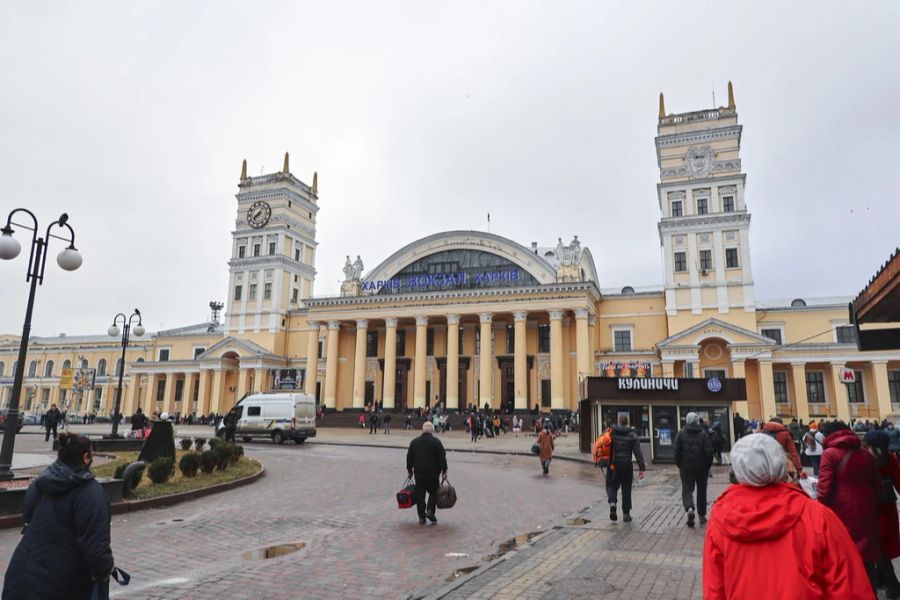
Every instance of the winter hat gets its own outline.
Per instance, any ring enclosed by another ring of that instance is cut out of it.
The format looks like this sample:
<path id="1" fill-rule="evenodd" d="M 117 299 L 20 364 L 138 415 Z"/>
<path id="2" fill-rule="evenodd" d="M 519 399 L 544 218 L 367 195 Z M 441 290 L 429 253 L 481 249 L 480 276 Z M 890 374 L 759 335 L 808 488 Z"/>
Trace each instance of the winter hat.
<path id="1" fill-rule="evenodd" d="M 883 431 L 875 430 L 867 432 L 864 439 L 867 446 L 881 450 L 882 452 L 886 454 L 888 450 L 890 440 L 888 435 Z"/>
<path id="2" fill-rule="evenodd" d="M 697 413 L 693 412 L 689 412 L 685 418 L 687 425 L 694 425 L 699 424 L 700 417 Z"/>
<path id="3" fill-rule="evenodd" d="M 159 415 L 159 419 L 162 421 L 167 421 L 169 417 L 168 413 L 167 412 L 163 412 Z"/>
<path id="4" fill-rule="evenodd" d="M 818 424 L 814 421 L 809 424 L 809 429 L 814 431 L 818 430 Z"/>
<path id="5" fill-rule="evenodd" d="M 785 480 L 787 475 L 784 450 L 778 442 L 771 436 L 767 434 L 754 434 L 740 438 L 734 446 L 730 454 L 733 470 L 736 478 L 739 483 L 756 487 L 762 487 Z"/>

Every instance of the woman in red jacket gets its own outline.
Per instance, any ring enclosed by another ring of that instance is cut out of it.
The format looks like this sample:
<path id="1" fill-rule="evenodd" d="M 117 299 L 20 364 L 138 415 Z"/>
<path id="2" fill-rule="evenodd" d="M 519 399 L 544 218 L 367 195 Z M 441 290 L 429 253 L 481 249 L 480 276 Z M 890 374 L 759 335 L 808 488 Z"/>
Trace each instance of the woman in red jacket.
<path id="1" fill-rule="evenodd" d="M 900 556 L 900 521 L 898 517 L 896 489 L 900 489 L 900 463 L 894 455 L 889 452 L 890 439 L 886 431 L 874 430 L 867 433 L 865 437 L 865 445 L 876 461 L 882 481 L 882 491 L 878 505 L 878 521 L 881 555 L 878 565 L 879 586 L 884 588 L 888 600 L 900 599 L 900 583 L 897 579 L 891 560 Z"/>
<path id="2" fill-rule="evenodd" d="M 703 558 L 703 596 L 705 600 L 809 599 L 872 600 L 874 595 L 861 558 L 845 528 L 832 511 L 811 499 L 795 486 L 786 484 L 787 468 L 782 446 L 768 434 L 753 434 L 742 437 L 733 447 L 730 456 L 737 485 L 731 485 L 714 503 L 705 542 Z"/>
<path id="3" fill-rule="evenodd" d="M 875 460 L 870 453 L 862 449 L 859 437 L 843 422 L 838 421 L 827 423 L 824 428 L 825 448 L 821 460 L 818 484 L 818 500 L 833 510 L 844 524 L 853 539 L 866 566 L 874 585 L 876 581 L 876 564 L 881 556 L 878 530 L 877 507 L 882 485 Z"/>

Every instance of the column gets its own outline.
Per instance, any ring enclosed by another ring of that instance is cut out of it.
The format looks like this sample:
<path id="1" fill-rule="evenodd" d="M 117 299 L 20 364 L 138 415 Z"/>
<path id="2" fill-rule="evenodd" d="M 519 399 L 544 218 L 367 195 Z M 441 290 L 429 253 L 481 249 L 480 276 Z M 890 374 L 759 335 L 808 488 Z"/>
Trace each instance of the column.
<path id="1" fill-rule="evenodd" d="M 746 379 L 745 360 L 743 359 L 732 359 L 732 377 Z M 746 400 L 734 402 L 733 410 L 736 412 L 741 414 L 744 418 L 749 419 L 749 402 Z M 731 435 L 735 435 L 733 431 Z"/>
<path id="2" fill-rule="evenodd" d="M 210 380 L 211 376 L 209 370 L 203 369 L 200 372 L 200 383 L 199 388 L 197 410 L 198 416 L 209 414 L 209 402 Z"/>
<path id="3" fill-rule="evenodd" d="M 223 408 L 221 403 L 224 395 L 225 389 L 226 371 L 221 368 L 213 369 L 213 382 L 210 401 L 210 412 L 221 413 Z"/>
<path id="4" fill-rule="evenodd" d="M 362 409 L 365 402 L 365 382 L 366 348 L 368 320 L 359 318 L 356 322 L 356 338 L 353 379 L 352 405 L 354 409 Z"/>
<path id="5" fill-rule="evenodd" d="M 307 349 L 306 376 L 304 384 L 305 384 L 305 393 L 315 396 L 317 379 L 318 359 L 318 341 L 320 324 L 316 321 L 311 321 L 307 323 L 309 329 L 308 336 Z"/>
<path id="6" fill-rule="evenodd" d="M 159 382 L 159 374 L 149 374 L 147 378 L 147 389 L 146 396 L 144 400 L 144 413 L 149 417 L 156 409 L 156 388 Z"/>
<path id="7" fill-rule="evenodd" d="M 267 383 L 268 373 L 268 368 L 255 368 L 254 374 L 252 390 L 255 393 L 263 392 L 264 390 L 268 389 Z"/>
<path id="8" fill-rule="evenodd" d="M 582 379 L 591 375 L 591 356 L 589 342 L 588 317 L 588 309 L 575 309 L 576 327 L 576 349 L 579 386 Z"/>
<path id="9" fill-rule="evenodd" d="M 416 317 L 416 333 L 414 375 L 414 407 L 419 408 L 425 406 L 426 354 L 427 331 L 428 317 L 422 316 Z"/>
<path id="10" fill-rule="evenodd" d="M 876 394 L 879 419 L 887 419 L 889 415 L 893 412 L 890 395 L 887 368 L 887 361 L 872 361 L 872 368 Z"/>
<path id="11" fill-rule="evenodd" d="M 240 368 L 239 372 L 237 388 L 237 397 L 239 401 L 247 393 L 248 393 L 250 385 L 250 377 L 251 369 L 244 368 Z"/>
<path id="12" fill-rule="evenodd" d="M 514 321 L 514 384 L 515 388 L 514 397 L 514 406 L 516 410 L 524 410 L 528 409 L 527 357 L 526 353 L 527 331 L 527 312 L 523 311 L 517 311 L 513 313 Z"/>
<path id="13" fill-rule="evenodd" d="M 189 415 L 193 410 L 193 395 L 195 384 L 199 375 L 198 373 L 187 373 L 185 376 L 185 381 L 183 389 L 181 404 L 178 408 L 182 416 L 183 417 Z"/>
<path id="14" fill-rule="evenodd" d="M 492 313 L 480 313 L 480 342 L 479 369 L 480 373 L 479 386 L 479 397 L 477 402 L 472 402 L 479 407 L 483 407 L 485 403 L 492 407 L 493 387 L 493 362 L 491 338 L 492 330 Z"/>
<path id="15" fill-rule="evenodd" d="M 562 335 L 562 319 L 563 311 L 559 310 L 549 310 L 550 328 L 550 354 L 551 382 L 551 409 L 564 409 L 564 379 L 563 375 L 564 361 Z"/>
<path id="16" fill-rule="evenodd" d="M 335 408 L 336 404 L 337 374 L 338 366 L 338 337 L 340 329 L 340 323 L 337 321 L 328 321 L 328 328 L 325 383 L 324 398 L 324 402 L 327 408 Z"/>
<path id="17" fill-rule="evenodd" d="M 130 383 L 127 379 L 123 378 L 123 386 L 129 386 L 122 390 L 122 394 L 120 410 L 121 414 L 125 415 L 130 417 L 136 410 L 137 405 L 138 391 L 141 386 L 141 380 L 142 376 L 138 374 L 131 374 Z"/>
<path id="18" fill-rule="evenodd" d="M 831 363 L 830 368 L 832 383 L 832 388 L 834 391 L 834 404 L 838 419 L 848 423 L 850 419 L 850 410 L 848 393 L 846 389 L 845 384 L 841 383 L 840 372 L 845 365 L 841 363 Z"/>
<path id="19" fill-rule="evenodd" d="M 805 424 L 809 424 L 810 416 L 808 398 L 806 384 L 805 367 L 805 363 L 799 362 L 791 362 L 792 374 L 792 391 L 797 409 L 797 418 Z"/>
<path id="20" fill-rule="evenodd" d="M 384 359 L 382 401 L 385 408 L 395 408 L 396 380 L 397 320 L 396 318 L 385 318 L 386 329 Z"/>
<path id="21" fill-rule="evenodd" d="M 777 415 L 777 411 L 774 394 L 774 382 L 772 364 L 772 360 L 759 360 L 759 381 L 761 400 L 762 418 L 765 422 L 770 418 Z"/>
<path id="22" fill-rule="evenodd" d="M 460 316 L 456 314 L 447 315 L 447 322 L 448 326 L 447 330 L 446 375 L 446 408 L 449 410 L 454 410 L 459 408 L 459 328 Z"/>

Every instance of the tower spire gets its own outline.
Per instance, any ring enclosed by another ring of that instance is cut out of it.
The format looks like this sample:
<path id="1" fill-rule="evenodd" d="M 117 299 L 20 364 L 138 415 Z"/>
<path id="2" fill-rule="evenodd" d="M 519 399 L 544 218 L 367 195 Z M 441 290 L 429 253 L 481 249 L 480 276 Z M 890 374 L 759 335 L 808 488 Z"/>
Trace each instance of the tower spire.
<path id="1" fill-rule="evenodd" d="M 666 114 L 665 111 L 664 96 L 662 92 L 660 92 L 659 99 L 659 118 L 662 119 L 664 118 Z"/>
<path id="2" fill-rule="evenodd" d="M 243 181 L 247 179 L 247 162 L 245 158 L 242 163 L 241 178 L 240 176 L 241 181 Z"/>
<path id="3" fill-rule="evenodd" d="M 289 153 L 285 152 L 284 158 L 283 171 L 284 174 L 289 174 Z"/>
<path id="4" fill-rule="evenodd" d="M 317 195 L 317 184 L 318 186 L 317 177 L 317 172 L 314 172 L 313 180 L 312 185 L 312 193 L 313 195 Z"/>
<path id="5" fill-rule="evenodd" d="M 731 81 L 729 81 L 727 86 L 728 90 L 728 109 L 735 109 L 735 103 L 733 90 L 733 86 Z"/>

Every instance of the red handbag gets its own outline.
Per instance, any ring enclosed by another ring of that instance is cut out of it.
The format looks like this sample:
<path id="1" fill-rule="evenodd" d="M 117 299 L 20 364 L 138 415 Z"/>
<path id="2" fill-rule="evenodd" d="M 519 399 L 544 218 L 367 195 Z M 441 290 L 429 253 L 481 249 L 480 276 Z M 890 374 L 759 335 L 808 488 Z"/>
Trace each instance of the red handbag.
<path id="1" fill-rule="evenodd" d="M 396 494 L 396 497 L 399 509 L 404 509 L 412 507 L 416 504 L 416 487 L 412 480 L 408 478 L 404 483 L 404 487 Z"/>

